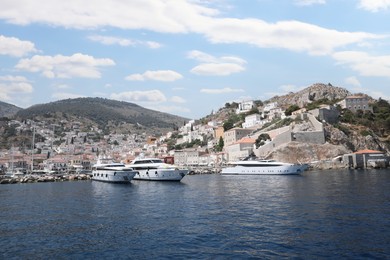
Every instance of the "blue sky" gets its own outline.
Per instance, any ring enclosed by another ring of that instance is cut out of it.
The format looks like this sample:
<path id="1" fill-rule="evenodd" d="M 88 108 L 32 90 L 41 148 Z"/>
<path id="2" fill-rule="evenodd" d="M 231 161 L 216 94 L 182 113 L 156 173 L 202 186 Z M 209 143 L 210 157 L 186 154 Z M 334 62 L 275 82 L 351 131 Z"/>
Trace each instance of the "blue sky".
<path id="1" fill-rule="evenodd" d="M 0 4 L 0 100 L 25 108 L 36 104 L 77 97 L 100 97 L 131 102 L 152 109 L 195 119 L 201 118 L 222 107 L 228 102 L 246 100 L 266 100 L 274 96 L 298 91 L 315 83 L 323 83 L 346 88 L 353 93 L 363 92 L 375 98 L 390 99 L 390 0 L 166 0 L 36 0 L 2 0 Z"/>

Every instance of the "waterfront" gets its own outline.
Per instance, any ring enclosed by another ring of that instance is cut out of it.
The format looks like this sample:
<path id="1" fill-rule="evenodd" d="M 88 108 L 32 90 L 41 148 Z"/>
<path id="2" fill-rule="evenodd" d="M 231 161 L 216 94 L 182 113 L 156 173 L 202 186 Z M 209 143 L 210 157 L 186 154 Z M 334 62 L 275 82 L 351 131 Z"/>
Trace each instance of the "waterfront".
<path id="1" fill-rule="evenodd" d="M 240 258 L 350 258 L 375 258 L 384 259 L 390 257 L 390 170 L 353 171 L 344 170 L 340 171 L 309 171 L 300 176 L 221 176 L 216 174 L 187 176 L 180 182 L 149 182 L 135 181 L 130 185 L 119 185 L 88 181 L 0 185 L 0 257 L 4 259 L 21 258 L 67 259 L 126 258 L 140 259 L 169 258 L 213 259 Z"/>

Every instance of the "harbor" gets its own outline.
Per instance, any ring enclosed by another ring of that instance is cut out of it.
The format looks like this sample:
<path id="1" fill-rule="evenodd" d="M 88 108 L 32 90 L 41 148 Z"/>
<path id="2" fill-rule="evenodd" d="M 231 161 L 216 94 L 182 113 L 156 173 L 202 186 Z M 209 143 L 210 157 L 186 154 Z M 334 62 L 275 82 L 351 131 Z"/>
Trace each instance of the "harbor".
<path id="1" fill-rule="evenodd" d="M 1 185 L 0 199 L 2 208 L 0 215 L 0 254 L 3 259 L 214 259 L 337 259 L 341 257 L 348 259 L 387 259 L 390 254 L 388 229 L 390 209 L 388 205 L 389 197 L 390 172 L 386 169 L 374 170 L 348 170 L 308 171 L 301 175 L 224 176 L 217 174 L 202 174 L 185 176 L 181 182 L 156 182 L 132 181 L 132 185 L 121 185 L 91 181 L 62 181 L 22 185 Z"/>

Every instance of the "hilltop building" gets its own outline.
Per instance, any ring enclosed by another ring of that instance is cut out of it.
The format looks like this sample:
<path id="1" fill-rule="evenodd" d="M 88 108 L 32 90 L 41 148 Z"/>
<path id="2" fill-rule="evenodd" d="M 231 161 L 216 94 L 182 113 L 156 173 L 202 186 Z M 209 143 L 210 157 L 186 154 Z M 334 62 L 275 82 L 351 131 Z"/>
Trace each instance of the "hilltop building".
<path id="1" fill-rule="evenodd" d="M 348 109 L 354 112 L 355 112 L 358 110 L 368 111 L 372 111 L 372 109 L 369 105 L 369 100 L 367 96 L 360 95 L 356 95 L 354 96 L 349 96 L 347 97 L 343 100 L 338 103 L 343 109 Z"/>
<path id="2" fill-rule="evenodd" d="M 245 121 L 242 125 L 243 128 L 251 128 L 251 127 L 263 125 L 263 124 L 268 121 L 262 120 L 262 119 L 260 114 L 252 114 L 245 117 Z"/>
<path id="3" fill-rule="evenodd" d="M 254 106 L 254 101 L 243 101 L 238 104 L 238 108 L 236 110 L 236 114 L 245 113 L 250 111 L 255 105 Z"/>

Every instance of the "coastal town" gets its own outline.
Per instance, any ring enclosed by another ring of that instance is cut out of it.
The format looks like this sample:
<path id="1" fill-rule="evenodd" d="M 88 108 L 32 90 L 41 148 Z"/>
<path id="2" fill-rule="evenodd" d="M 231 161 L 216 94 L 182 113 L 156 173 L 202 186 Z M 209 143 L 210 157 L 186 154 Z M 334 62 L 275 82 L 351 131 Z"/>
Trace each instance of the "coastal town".
<path id="1" fill-rule="evenodd" d="M 341 150 L 334 154 L 313 155 L 313 146 L 324 147 L 328 144 L 325 123 L 336 124 L 340 116 L 339 108 L 352 110 L 353 112 L 373 110 L 366 95 L 346 97 L 335 105 L 323 104 L 314 109 L 308 110 L 302 107 L 298 107 L 290 113 L 277 102 L 270 102 L 259 107 L 253 100 L 242 101 L 234 106 L 234 114 L 245 119 L 239 125 L 233 124 L 228 127 L 227 121 L 207 120 L 191 120 L 185 123 L 175 131 L 170 131 L 160 136 L 151 136 L 144 133 L 139 134 L 105 133 L 102 129 L 94 128 L 87 129 L 81 122 L 62 120 L 60 124 L 52 124 L 30 120 L 21 121 L 11 120 L 5 122 L 15 135 L 22 132 L 30 132 L 33 140 L 23 146 L 13 146 L 9 149 L 3 149 L 0 153 L 0 171 L 3 176 L 15 174 L 41 174 L 63 176 L 76 180 L 82 174 L 81 179 L 86 179 L 93 166 L 100 158 L 109 159 L 115 162 L 129 163 L 136 158 L 141 157 L 161 158 L 168 163 L 188 168 L 193 173 L 218 172 L 230 162 L 239 160 L 253 154 L 260 158 L 274 157 L 293 163 L 308 163 L 311 167 L 323 169 L 342 168 L 385 168 L 389 166 L 389 158 L 386 152 L 367 148 L 356 151 Z M 286 147 L 292 151 L 287 156 L 281 157 L 284 153 L 274 154 L 275 150 Z M 232 109 L 228 103 L 224 109 Z M 309 150 L 308 145 L 312 145 Z"/>

